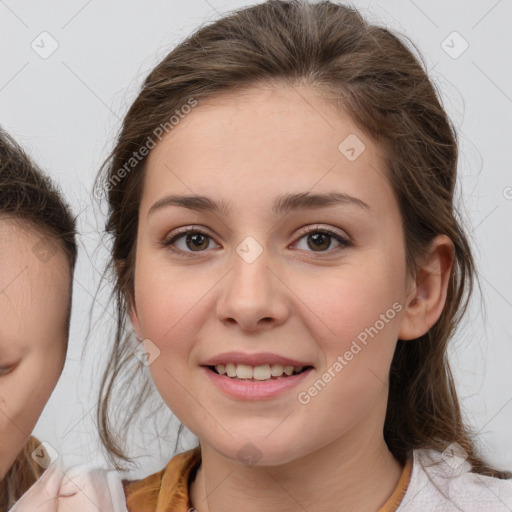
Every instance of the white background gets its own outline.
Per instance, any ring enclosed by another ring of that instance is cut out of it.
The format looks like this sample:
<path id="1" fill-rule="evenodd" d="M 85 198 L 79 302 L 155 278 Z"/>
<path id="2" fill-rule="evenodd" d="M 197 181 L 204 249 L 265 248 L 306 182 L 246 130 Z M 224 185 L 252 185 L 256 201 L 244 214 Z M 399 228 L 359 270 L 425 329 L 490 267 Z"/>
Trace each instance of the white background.
<path id="1" fill-rule="evenodd" d="M 105 347 L 111 322 L 107 293 L 99 292 L 95 311 L 107 310 L 97 327 L 87 336 L 89 308 L 93 302 L 105 257 L 97 231 L 104 219 L 91 199 L 92 180 L 112 145 L 121 120 L 147 73 L 177 44 L 201 24 L 216 19 L 228 11 L 254 2 L 210 0 L 155 0 L 151 2 L 88 0 L 44 1 L 0 0 L 0 124 L 18 140 L 38 163 L 58 181 L 79 218 L 80 254 L 75 279 L 70 347 L 64 372 L 33 433 L 42 441 L 50 442 L 67 466 L 95 461 L 104 464 L 94 421 L 97 385 L 107 353 Z M 370 20 L 394 28 L 410 37 L 421 51 L 432 78 L 440 88 L 444 105 L 460 133 L 460 195 L 483 286 L 483 298 L 476 289 L 471 309 L 452 346 L 451 359 L 462 404 L 486 456 L 494 464 L 512 470 L 512 272 L 510 266 L 512 250 L 512 194 L 511 147 L 512 95 L 511 38 L 512 4 L 511 0 L 459 1 L 382 0 L 353 2 Z M 162 467 L 173 454 L 174 428 L 157 441 L 154 426 L 142 423 L 131 444 L 140 457 L 137 474 L 145 475 Z M 59 45 L 56 51 L 44 60 L 30 45 L 41 42 L 41 32 L 48 32 Z M 196 441 L 190 432 L 177 451 L 187 449 Z M 453 59 L 467 41 L 466 52 Z M 452 45 L 452 57 L 442 47 Z M 464 40 L 451 35 L 456 30 Z"/>

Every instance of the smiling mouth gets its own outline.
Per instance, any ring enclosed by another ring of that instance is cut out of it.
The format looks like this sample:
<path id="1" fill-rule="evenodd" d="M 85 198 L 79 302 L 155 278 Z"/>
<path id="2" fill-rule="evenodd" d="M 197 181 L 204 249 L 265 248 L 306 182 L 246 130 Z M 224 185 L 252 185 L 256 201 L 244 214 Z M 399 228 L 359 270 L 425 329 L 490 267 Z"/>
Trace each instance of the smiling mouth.
<path id="1" fill-rule="evenodd" d="M 252 381 L 256 382 L 282 379 L 301 374 L 313 368 L 312 366 L 306 366 L 298 367 L 278 365 L 261 365 L 257 367 L 253 367 L 248 365 L 237 365 L 230 363 L 223 365 L 207 366 L 208 369 L 218 375 L 229 378 L 233 380 L 246 381 Z"/>

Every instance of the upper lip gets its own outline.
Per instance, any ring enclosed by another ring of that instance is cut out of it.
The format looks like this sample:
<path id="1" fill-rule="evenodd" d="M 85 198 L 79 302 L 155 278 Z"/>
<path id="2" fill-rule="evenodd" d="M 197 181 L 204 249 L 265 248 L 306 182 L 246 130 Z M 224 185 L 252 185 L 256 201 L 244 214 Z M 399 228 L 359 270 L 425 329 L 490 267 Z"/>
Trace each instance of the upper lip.
<path id="1" fill-rule="evenodd" d="M 214 366 L 220 364 L 234 363 L 237 364 L 244 364 L 252 366 L 256 366 L 268 364 L 279 364 L 285 366 L 293 366 L 297 367 L 304 366 L 313 366 L 308 363 L 271 353 L 261 353 L 249 354 L 241 352 L 224 352 L 226 353 L 219 354 L 205 361 L 200 365 L 205 366 Z"/>

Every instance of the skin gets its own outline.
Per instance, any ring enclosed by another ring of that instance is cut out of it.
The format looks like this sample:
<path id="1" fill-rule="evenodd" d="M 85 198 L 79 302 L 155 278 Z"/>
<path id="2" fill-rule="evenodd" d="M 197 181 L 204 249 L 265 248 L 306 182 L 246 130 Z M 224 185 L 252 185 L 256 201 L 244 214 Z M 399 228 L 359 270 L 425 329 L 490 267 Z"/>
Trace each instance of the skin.
<path id="1" fill-rule="evenodd" d="M 446 236 L 438 236 L 416 277 L 407 278 L 404 241 L 398 204 L 386 177 L 381 150 L 348 116 L 332 108 L 313 89 L 280 87 L 256 88 L 202 102 L 149 154 L 140 209 L 137 240 L 134 299 L 130 317 L 140 339 L 150 339 L 160 352 L 148 368 L 165 403 L 200 440 L 203 462 L 190 488 L 192 504 L 198 512 L 315 510 L 328 511 L 378 510 L 395 489 L 403 468 L 389 451 L 383 439 L 388 373 L 397 339 L 415 339 L 429 330 L 443 310 L 452 261 L 451 242 Z M 199 364 L 215 355 L 227 351 L 271 352 L 308 362 L 315 367 L 302 385 L 273 399 L 249 402 L 226 397 L 213 385 Z M 403 308 L 307 405 L 300 404 L 296 396 L 318 380 L 366 327 L 372 326 L 397 301 Z M 345 204 L 275 215 L 270 208 L 275 197 L 288 192 L 343 192 L 366 202 L 372 210 Z M 174 205 L 148 212 L 157 201 L 170 194 L 198 194 L 229 203 L 231 214 L 197 212 Z M 348 248 L 329 237 L 316 248 L 304 228 L 330 228 L 354 242 Z M 187 245 L 185 235 L 173 243 L 178 254 L 163 245 L 179 227 L 199 227 L 208 237 Z M 355 161 L 349 161 L 337 148 L 349 134 L 356 134 L 367 148 Z M 256 260 L 248 264 L 235 250 L 247 236 L 252 236 L 264 250 Z M 256 446 L 260 458 L 255 465 L 244 465 L 236 454 L 249 442 Z"/>
<path id="2" fill-rule="evenodd" d="M 59 378 L 65 361 L 67 340 L 66 328 L 70 286 L 69 265 L 66 255 L 48 238 L 51 258 L 45 262 L 37 250 L 38 258 L 32 248 L 42 248 L 41 233 L 21 226 L 11 220 L 0 218 L 0 309 L 2 321 L 0 325 L 0 479 L 3 480 L 31 433 Z"/>

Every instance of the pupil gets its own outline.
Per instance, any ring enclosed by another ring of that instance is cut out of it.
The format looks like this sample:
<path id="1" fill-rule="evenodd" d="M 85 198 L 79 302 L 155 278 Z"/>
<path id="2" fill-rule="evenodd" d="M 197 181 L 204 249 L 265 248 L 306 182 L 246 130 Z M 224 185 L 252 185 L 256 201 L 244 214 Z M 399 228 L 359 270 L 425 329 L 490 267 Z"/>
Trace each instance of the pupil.
<path id="1" fill-rule="evenodd" d="M 191 249 L 203 249 L 207 247 L 203 247 L 205 244 L 206 237 L 200 233 L 194 233 L 196 234 L 188 235 L 187 238 L 187 246 Z M 201 243 L 200 239 L 198 245 L 196 242 L 198 242 L 198 238 L 199 236 L 199 240 L 202 236 L 203 240 L 201 245 Z M 192 242 L 192 246 L 188 244 L 191 240 Z"/>
<path id="2" fill-rule="evenodd" d="M 310 245 L 310 248 L 328 248 L 329 246 L 329 242 L 325 243 L 329 236 L 324 233 L 316 233 L 318 234 L 310 235 L 310 238 L 314 240 L 314 245 L 309 244 L 307 245 Z M 326 247 L 322 247 L 322 238 L 323 240 L 323 244 Z"/>

